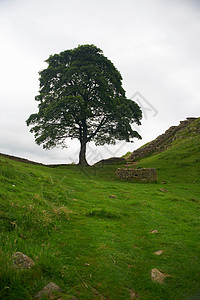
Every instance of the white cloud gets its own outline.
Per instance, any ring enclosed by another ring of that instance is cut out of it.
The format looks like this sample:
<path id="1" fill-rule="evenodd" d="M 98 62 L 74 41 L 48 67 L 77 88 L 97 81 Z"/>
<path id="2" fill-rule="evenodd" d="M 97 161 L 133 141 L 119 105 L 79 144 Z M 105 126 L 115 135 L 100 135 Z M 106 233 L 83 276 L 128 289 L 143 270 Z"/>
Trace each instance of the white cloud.
<path id="1" fill-rule="evenodd" d="M 44 61 L 51 54 L 58 53 L 64 50 L 73 48 L 80 44 L 92 43 L 101 48 L 106 56 L 110 59 L 119 70 L 124 78 L 123 85 L 127 92 L 127 97 L 131 97 L 136 91 L 140 91 L 144 96 L 158 111 L 158 115 L 154 118 L 150 114 L 140 128 L 143 140 L 122 148 L 123 153 L 154 138 L 170 126 L 189 116 L 199 116 L 199 103 L 200 93 L 199 89 L 200 67 L 200 60 L 199 56 L 200 48 L 200 6 L 198 1 L 180 0 L 175 1 L 153 0 L 96 1 L 88 0 L 83 1 L 55 0 L 32 1 L 18 0 L 10 0 L 8 1 L 0 1 L 0 33 L 2 41 L 0 51 L 1 72 L 0 77 L 1 86 L 0 91 L 1 106 L 0 115 L 0 125 L 2 129 L 0 135 L 0 152 L 5 152 L 19 156 L 25 153 L 27 158 L 37 157 L 41 162 L 69 162 L 78 158 L 73 155 L 79 145 L 77 141 L 73 145 L 70 141 L 70 148 L 66 150 L 58 150 L 44 151 L 39 147 L 35 145 L 33 135 L 28 132 L 25 121 L 30 114 L 36 111 L 36 104 L 34 98 L 38 90 L 38 71 L 46 67 Z M 100 156 L 110 156 L 110 152 L 105 148 L 97 148 L 100 154 L 95 154 L 91 161 Z M 119 146 L 109 147 L 114 154 Z"/>

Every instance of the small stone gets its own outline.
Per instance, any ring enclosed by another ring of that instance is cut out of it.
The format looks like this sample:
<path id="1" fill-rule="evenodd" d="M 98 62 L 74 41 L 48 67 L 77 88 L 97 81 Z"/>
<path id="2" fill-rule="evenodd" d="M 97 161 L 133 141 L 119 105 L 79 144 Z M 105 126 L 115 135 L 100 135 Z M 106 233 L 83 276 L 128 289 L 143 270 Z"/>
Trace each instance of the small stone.
<path id="1" fill-rule="evenodd" d="M 139 296 L 134 290 L 130 290 L 130 299 L 135 299 L 139 298 Z"/>
<path id="2" fill-rule="evenodd" d="M 157 233 L 158 233 L 158 230 L 152 230 L 151 232 L 152 234 Z"/>
<path id="3" fill-rule="evenodd" d="M 35 263 L 31 258 L 30 258 L 24 254 L 20 252 L 17 252 L 13 254 L 13 266 L 20 269 L 29 269 L 36 264 Z"/>
<path id="4" fill-rule="evenodd" d="M 157 283 L 163 284 L 166 277 L 168 277 L 171 275 L 161 273 L 158 269 L 152 269 L 151 272 L 151 277 L 152 281 L 159 282 Z"/>
<path id="5" fill-rule="evenodd" d="M 61 288 L 54 283 L 55 282 L 51 282 L 48 284 L 40 291 L 38 293 L 36 296 L 36 298 L 41 299 L 46 295 L 47 296 L 51 298 L 52 298 L 51 293 L 51 292 L 55 291 L 62 292 Z"/>
<path id="6" fill-rule="evenodd" d="M 154 253 L 154 254 L 159 256 L 160 255 L 165 251 L 163 250 L 159 250 L 155 252 Z"/>
<path id="7" fill-rule="evenodd" d="M 164 188 L 161 188 L 160 191 L 162 192 L 166 192 L 167 194 L 168 190 Z"/>
<path id="8" fill-rule="evenodd" d="M 116 195 L 111 195 L 108 197 L 112 198 L 116 198 Z"/>

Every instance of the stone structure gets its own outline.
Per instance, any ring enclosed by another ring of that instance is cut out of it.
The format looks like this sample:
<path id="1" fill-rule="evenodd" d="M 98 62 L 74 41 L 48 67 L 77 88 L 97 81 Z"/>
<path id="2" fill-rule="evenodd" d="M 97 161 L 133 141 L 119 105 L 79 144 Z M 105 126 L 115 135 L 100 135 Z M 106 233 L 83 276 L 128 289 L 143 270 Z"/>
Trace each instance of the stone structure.
<path id="1" fill-rule="evenodd" d="M 123 163 L 125 164 L 127 162 L 125 158 L 121 157 L 110 157 L 112 158 L 104 159 L 94 164 L 95 165 L 103 165 L 118 164 L 123 164 Z"/>
<path id="2" fill-rule="evenodd" d="M 159 136 L 154 140 L 141 147 L 133 152 L 131 156 L 130 156 L 128 160 L 133 161 L 134 161 L 152 154 L 159 153 L 168 149 L 171 145 L 174 140 L 181 137 L 182 132 L 187 128 L 190 123 L 194 122 L 194 121 L 199 118 L 188 118 L 184 121 L 181 121 L 179 125 L 170 127 L 165 133 Z"/>
<path id="3" fill-rule="evenodd" d="M 133 182 L 157 182 L 157 176 L 156 169 L 154 168 L 132 169 L 134 168 L 118 168 L 116 172 L 116 176 L 120 179 L 125 180 L 129 180 Z"/>

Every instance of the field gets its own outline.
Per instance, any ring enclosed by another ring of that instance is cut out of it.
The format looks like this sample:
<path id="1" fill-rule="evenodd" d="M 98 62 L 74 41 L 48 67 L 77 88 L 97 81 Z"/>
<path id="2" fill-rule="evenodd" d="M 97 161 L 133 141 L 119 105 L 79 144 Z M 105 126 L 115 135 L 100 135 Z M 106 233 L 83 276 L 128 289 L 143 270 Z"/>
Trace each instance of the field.
<path id="1" fill-rule="evenodd" d="M 116 165 L 81 168 L 75 165 L 48 167 L 27 164 L 0 157 L 0 225 L 1 229 L 0 244 L 0 299 L 34 299 L 35 295 L 49 282 L 54 282 L 62 288 L 62 293 L 57 293 L 50 299 L 102 299 L 119 300 L 124 299 L 165 300 L 188 299 L 200 291 L 200 136 L 189 136 L 174 142 L 173 146 L 165 152 L 149 157 L 138 162 L 137 167 L 156 167 L 158 174 L 158 183 L 151 184 L 133 183 L 119 180 L 115 177 Z M 23 270 L 14 269 L 12 265 L 12 256 L 17 250 L 33 258 L 36 264 L 31 270 Z M 166 277 L 163 284 L 151 281 L 151 272 L 154 268 L 171 276 Z M 164 250 L 161 255 L 154 254 L 159 250 Z"/>

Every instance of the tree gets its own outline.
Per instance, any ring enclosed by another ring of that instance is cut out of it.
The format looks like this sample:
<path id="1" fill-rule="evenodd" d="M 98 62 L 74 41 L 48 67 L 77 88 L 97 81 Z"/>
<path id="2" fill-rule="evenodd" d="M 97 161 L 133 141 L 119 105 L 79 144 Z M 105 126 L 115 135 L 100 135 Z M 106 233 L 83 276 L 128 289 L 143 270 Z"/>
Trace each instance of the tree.
<path id="1" fill-rule="evenodd" d="M 142 115 L 140 107 L 133 101 L 126 98 L 124 89 L 122 87 L 122 78 L 119 72 L 114 66 L 111 61 L 103 55 L 102 50 L 93 45 L 81 45 L 74 49 L 65 51 L 58 54 L 52 55 L 46 60 L 48 67 L 40 72 L 40 85 L 39 94 L 34 99 L 39 102 L 38 113 L 32 114 L 26 121 L 28 126 L 33 125 L 30 131 L 35 133 L 35 140 L 38 145 L 43 144 L 43 149 L 48 149 L 60 145 L 65 145 L 66 138 L 78 138 L 80 142 L 79 165 L 87 165 L 86 154 L 86 144 L 93 140 L 96 145 L 111 144 L 115 144 L 115 140 L 121 140 L 132 141 L 133 137 L 141 138 L 138 132 L 134 131 L 131 126 L 134 122 L 139 125 Z"/>

